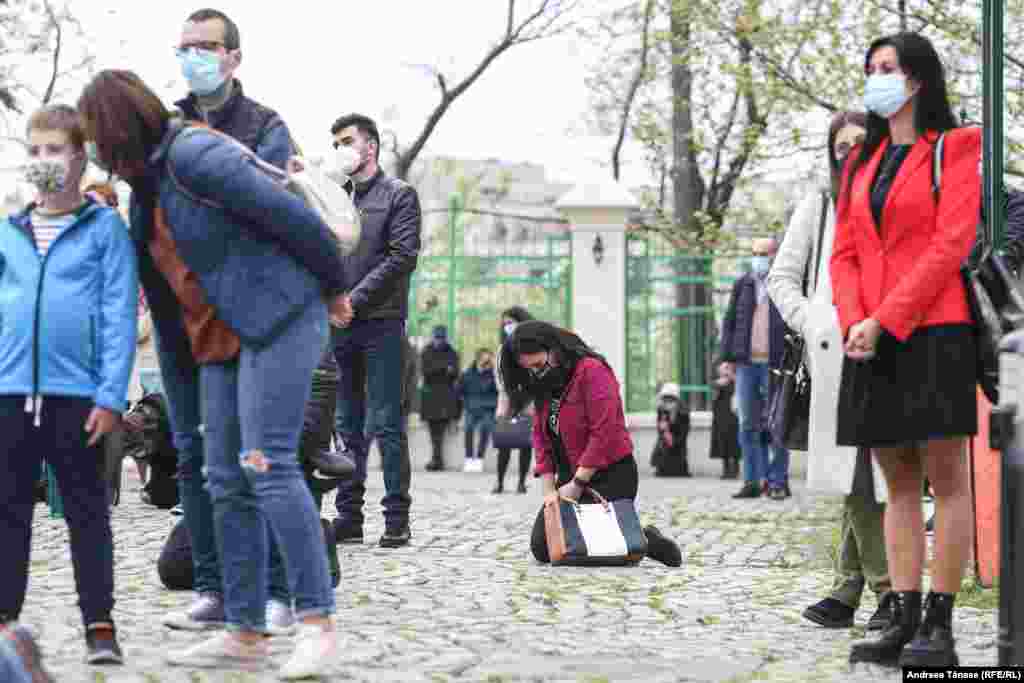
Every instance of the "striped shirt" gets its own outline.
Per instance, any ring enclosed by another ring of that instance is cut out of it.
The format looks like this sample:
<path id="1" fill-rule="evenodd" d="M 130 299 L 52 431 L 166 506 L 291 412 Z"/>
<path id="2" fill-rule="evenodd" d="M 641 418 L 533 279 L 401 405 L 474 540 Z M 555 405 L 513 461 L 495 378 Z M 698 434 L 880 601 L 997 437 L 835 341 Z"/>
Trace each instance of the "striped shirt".
<path id="1" fill-rule="evenodd" d="M 72 211 L 55 214 L 43 213 L 37 210 L 32 212 L 32 219 L 31 219 L 33 234 L 40 257 L 45 257 L 51 244 L 64 229 L 73 223 L 77 216 L 78 209 Z"/>

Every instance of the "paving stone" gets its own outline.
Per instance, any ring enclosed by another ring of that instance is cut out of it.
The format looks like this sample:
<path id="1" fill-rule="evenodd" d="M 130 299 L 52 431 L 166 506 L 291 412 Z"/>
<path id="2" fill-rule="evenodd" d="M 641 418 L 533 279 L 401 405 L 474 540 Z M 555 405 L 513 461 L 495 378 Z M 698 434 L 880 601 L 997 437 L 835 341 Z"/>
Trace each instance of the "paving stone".
<path id="1" fill-rule="evenodd" d="M 366 544 L 339 548 L 343 580 L 336 593 L 342 645 L 329 681 L 417 683 L 529 681 L 541 683 L 635 681 L 648 683 L 782 681 L 898 681 L 898 672 L 847 665 L 850 644 L 863 636 L 863 625 L 875 606 L 873 596 L 866 596 L 855 629 L 834 631 L 814 626 L 799 616 L 805 606 L 825 595 L 832 579 L 829 546 L 838 522 L 840 500 L 806 495 L 798 486 L 789 501 L 732 500 L 736 484 L 715 479 L 642 479 L 641 515 L 677 540 L 686 552 L 686 565 L 674 570 L 648 560 L 633 568 L 555 568 L 536 564 L 529 553 L 529 534 L 539 506 L 538 487 L 528 495 L 490 495 L 491 478 L 487 475 L 416 472 L 413 477 L 412 546 L 389 551 L 374 544 L 383 527 L 380 506 L 367 504 Z M 93 669 L 82 664 L 84 649 L 65 526 L 37 506 L 29 594 L 22 619 L 38 629 L 48 665 L 59 683 L 268 683 L 276 679 L 273 668 L 290 651 L 289 639 L 272 639 L 273 665 L 261 672 L 197 671 L 167 667 L 163 658 L 168 651 L 187 647 L 205 636 L 165 630 L 159 616 L 189 604 L 192 594 L 162 589 L 155 571 L 156 557 L 176 518 L 138 502 L 138 483 L 128 483 L 112 516 L 116 542 L 116 618 L 128 663 L 119 669 Z M 996 611 L 958 607 L 955 624 L 961 661 L 968 666 L 995 664 Z M 378 501 L 383 493 L 379 474 L 371 472 L 367 501 Z M 335 516 L 329 500 L 324 515 Z"/>

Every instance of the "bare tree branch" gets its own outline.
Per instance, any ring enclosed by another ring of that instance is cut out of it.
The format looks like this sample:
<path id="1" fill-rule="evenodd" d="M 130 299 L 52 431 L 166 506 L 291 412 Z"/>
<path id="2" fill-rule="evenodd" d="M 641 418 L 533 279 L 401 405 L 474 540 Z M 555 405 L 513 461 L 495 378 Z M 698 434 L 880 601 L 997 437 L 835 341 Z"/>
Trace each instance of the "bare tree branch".
<path id="1" fill-rule="evenodd" d="M 61 22 L 56 15 L 51 5 L 49 0 L 43 0 L 43 6 L 51 24 L 55 31 L 55 45 L 52 56 L 52 68 L 51 77 L 42 99 L 42 105 L 48 104 L 53 95 L 54 89 L 58 78 L 60 59 L 62 44 L 62 31 Z"/>
<path id="2" fill-rule="evenodd" d="M 517 23 L 515 19 L 515 0 L 508 0 L 508 17 L 505 33 L 501 39 L 488 50 L 468 75 L 450 88 L 438 69 L 435 69 L 435 75 L 440 91 L 440 100 L 428 116 L 420 132 L 408 148 L 398 155 L 395 172 L 399 178 L 406 178 L 410 169 L 438 124 L 453 102 L 475 83 L 497 58 L 513 46 L 548 37 L 554 33 L 553 27 L 566 16 L 579 4 L 578 0 L 565 1 L 555 0 L 543 0 L 536 10 Z"/>
<path id="3" fill-rule="evenodd" d="M 648 68 L 648 57 L 650 41 L 650 27 L 654 10 L 655 0 L 647 0 L 645 5 L 642 26 L 639 62 L 628 88 L 620 116 L 617 136 L 611 155 L 613 177 L 617 182 L 620 178 L 621 166 L 621 152 L 625 137 L 631 121 L 631 110 L 640 87 L 647 76 Z"/>

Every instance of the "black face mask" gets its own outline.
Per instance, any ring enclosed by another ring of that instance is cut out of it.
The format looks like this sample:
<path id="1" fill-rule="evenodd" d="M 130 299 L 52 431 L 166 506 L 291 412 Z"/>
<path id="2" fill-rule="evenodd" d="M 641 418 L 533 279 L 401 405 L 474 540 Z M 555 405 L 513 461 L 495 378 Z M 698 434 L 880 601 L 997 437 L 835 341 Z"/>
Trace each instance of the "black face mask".
<path id="1" fill-rule="evenodd" d="M 563 366 L 553 366 L 548 361 L 543 366 L 535 371 L 531 370 L 531 388 L 535 395 L 543 396 L 552 395 L 564 388 L 568 377 L 566 370 Z"/>

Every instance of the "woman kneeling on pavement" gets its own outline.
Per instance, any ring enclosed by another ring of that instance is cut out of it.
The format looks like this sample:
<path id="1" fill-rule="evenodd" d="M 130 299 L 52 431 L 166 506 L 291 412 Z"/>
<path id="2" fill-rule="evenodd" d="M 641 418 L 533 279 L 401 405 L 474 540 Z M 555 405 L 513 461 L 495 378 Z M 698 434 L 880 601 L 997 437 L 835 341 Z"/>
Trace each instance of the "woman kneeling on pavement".
<path id="1" fill-rule="evenodd" d="M 345 325 L 352 316 L 341 295 L 343 263 L 328 227 L 315 212 L 268 174 L 241 145 L 223 135 L 173 119 L 156 94 L 131 71 L 111 70 L 100 72 L 85 89 L 78 103 L 96 163 L 125 179 L 132 188 L 131 227 L 139 258 L 139 269 L 157 335 L 161 369 L 172 416 L 183 411 L 197 412 L 204 426 L 204 461 L 214 510 L 213 525 L 222 567 L 226 631 L 168 658 L 169 663 L 187 666 L 261 667 L 269 658 L 266 630 L 268 534 L 272 532 L 280 547 L 300 626 L 294 651 L 278 672 L 285 679 L 322 675 L 337 646 L 331 618 L 335 605 L 320 519 L 296 456 L 312 376 L 327 342 L 328 299 L 332 318 Z M 199 406 L 187 399 L 198 389 Z"/>
<path id="2" fill-rule="evenodd" d="M 638 471 L 631 438 L 626 426 L 619 385 L 607 361 L 573 333 L 544 322 L 534 320 L 519 323 L 501 350 L 500 371 L 514 414 L 531 400 L 535 407 L 533 440 L 536 462 L 535 473 L 542 478 L 545 501 L 558 497 L 589 501 L 591 489 L 608 500 L 635 499 L 638 491 Z M 683 560 L 677 544 L 650 525 L 644 529 L 648 543 L 648 556 L 669 566 L 679 567 Z M 540 563 L 549 563 L 543 508 L 536 518 L 531 537 L 531 552 Z"/>

